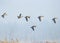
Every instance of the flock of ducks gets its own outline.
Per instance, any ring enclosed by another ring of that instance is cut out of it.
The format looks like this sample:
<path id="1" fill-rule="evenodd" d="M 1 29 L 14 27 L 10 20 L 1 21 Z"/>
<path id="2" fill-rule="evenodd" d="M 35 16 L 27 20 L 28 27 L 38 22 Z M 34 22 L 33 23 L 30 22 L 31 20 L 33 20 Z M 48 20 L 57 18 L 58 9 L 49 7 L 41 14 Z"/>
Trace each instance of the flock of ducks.
<path id="1" fill-rule="evenodd" d="M 38 16 L 39 21 L 41 22 L 42 20 L 43 17 L 44 19 L 44 16 Z M 30 16 L 25 16 L 26 22 L 27 20 L 27 23 L 30 18 Z M 20 12 L 19 16 L 16 17 L 19 19 L 23 17 L 21 13 Z M 55 17 L 51 19 L 53 20 L 52 21 L 55 23 L 56 23 L 56 19 L 58 18 Z M 8 14 L 5 13 L 7 12 L 3 13 L 4 14 L 0 16 L 3 18 Z M 36 26 L 34 25 L 30 27 L 32 28 L 33 32 L 35 27 L 36 29 Z"/>

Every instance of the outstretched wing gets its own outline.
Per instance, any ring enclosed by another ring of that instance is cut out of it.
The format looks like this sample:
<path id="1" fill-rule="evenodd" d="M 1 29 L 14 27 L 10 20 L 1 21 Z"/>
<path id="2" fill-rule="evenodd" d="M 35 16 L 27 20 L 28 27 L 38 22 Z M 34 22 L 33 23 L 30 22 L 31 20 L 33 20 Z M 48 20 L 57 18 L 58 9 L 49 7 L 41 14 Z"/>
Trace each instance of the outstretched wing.
<path id="1" fill-rule="evenodd" d="M 31 27 L 33 31 L 34 31 L 34 27 Z"/>
<path id="2" fill-rule="evenodd" d="M 21 13 L 18 17 L 17 15 L 18 19 L 21 18 Z"/>
<path id="3" fill-rule="evenodd" d="M 4 16 L 8 14 L 5 13 L 4 12 L 2 16 L 1 14 L 2 18 L 4 18 Z"/>
<path id="4" fill-rule="evenodd" d="M 52 19 L 55 24 L 56 22 L 56 20 L 54 19 Z"/>
<path id="5" fill-rule="evenodd" d="M 3 19 L 4 17 L 4 15 L 0 15 L 2 16 Z"/>
<path id="6" fill-rule="evenodd" d="M 26 16 L 25 18 L 28 23 L 28 18 Z"/>
<path id="7" fill-rule="evenodd" d="M 19 16 L 21 17 L 21 12 Z"/>
<path id="8" fill-rule="evenodd" d="M 38 17 L 39 21 L 41 21 L 41 17 Z"/>

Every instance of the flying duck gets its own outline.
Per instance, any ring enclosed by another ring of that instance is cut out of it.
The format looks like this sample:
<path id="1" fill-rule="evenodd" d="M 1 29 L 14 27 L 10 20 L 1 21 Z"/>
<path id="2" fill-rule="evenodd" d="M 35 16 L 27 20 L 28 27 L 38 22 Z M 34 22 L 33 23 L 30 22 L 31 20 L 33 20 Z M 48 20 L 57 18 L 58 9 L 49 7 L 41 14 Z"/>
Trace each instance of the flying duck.
<path id="1" fill-rule="evenodd" d="M 3 19 L 5 16 L 5 15 L 8 15 L 5 13 L 7 12 L 3 13 L 3 15 L 1 15 Z"/>
<path id="2" fill-rule="evenodd" d="M 30 16 L 26 16 L 25 18 L 28 23 L 28 19 L 30 19 Z"/>
<path id="3" fill-rule="evenodd" d="M 55 17 L 52 19 L 54 23 L 56 23 L 56 19 L 58 18 Z"/>
<path id="4" fill-rule="evenodd" d="M 32 26 L 31 27 L 33 31 L 36 29 L 33 29 L 37 27 L 34 25 Z"/>
<path id="5" fill-rule="evenodd" d="M 38 16 L 39 21 L 42 21 L 42 18 L 45 16 Z"/>
<path id="6" fill-rule="evenodd" d="M 22 15 L 21 12 L 19 16 L 17 16 L 18 18 L 19 19 L 23 17 L 24 16 L 20 16 Z"/>

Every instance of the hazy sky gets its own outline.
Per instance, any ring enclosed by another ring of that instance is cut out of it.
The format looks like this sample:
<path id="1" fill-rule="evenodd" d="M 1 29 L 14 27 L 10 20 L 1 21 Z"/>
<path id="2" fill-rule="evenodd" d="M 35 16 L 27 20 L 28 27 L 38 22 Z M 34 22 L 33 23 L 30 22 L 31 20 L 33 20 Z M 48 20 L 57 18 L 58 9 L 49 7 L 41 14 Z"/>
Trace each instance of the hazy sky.
<path id="1" fill-rule="evenodd" d="M 6 37 L 10 40 L 12 37 L 13 39 L 17 38 L 21 40 L 60 40 L 60 16 L 59 18 L 60 14 L 60 0 L 0 0 L 0 40 L 2 40 Z M 42 22 L 41 22 L 36 18 L 40 15 L 41 17 L 41 15 L 45 17 L 44 18 Z M 58 17 L 57 22 L 55 25 L 51 19 L 54 17 Z M 31 16 L 31 17 L 29 21 L 30 22 L 26 22 L 25 18 L 24 17 L 26 16 Z M 3 19 L 1 16 L 5 11 L 7 14 L 7 16 Z M 37 27 L 36 26 L 35 31 L 31 31 L 33 30 L 30 28 L 32 25 L 36 25 Z M 22 18 L 18 20 L 17 16 L 20 14 L 21 12 L 23 17 L 24 18 Z"/>

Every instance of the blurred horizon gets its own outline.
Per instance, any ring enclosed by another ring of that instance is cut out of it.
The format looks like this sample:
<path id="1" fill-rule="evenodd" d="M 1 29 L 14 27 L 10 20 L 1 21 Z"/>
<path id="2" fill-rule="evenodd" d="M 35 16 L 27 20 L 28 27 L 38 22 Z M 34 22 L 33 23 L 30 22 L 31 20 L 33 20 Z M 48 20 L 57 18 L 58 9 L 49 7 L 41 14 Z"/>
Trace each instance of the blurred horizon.
<path id="1" fill-rule="evenodd" d="M 10 40 L 12 39 L 16 39 L 16 38 L 20 40 L 37 40 L 35 41 L 44 40 L 60 40 L 60 16 L 59 18 L 60 14 L 60 0 L 0 0 L 0 40 L 4 40 L 6 38 Z M 55 25 L 52 20 L 53 17 L 57 17 L 58 19 L 57 18 L 57 22 Z M 44 19 L 40 22 L 37 17 L 39 16 L 44 16 Z M 31 17 L 27 23 L 24 17 L 26 16 L 31 16 Z M 7 16 L 5 16 L 4 20 L 1 16 L 5 11 L 7 14 Z M 36 25 L 35 31 L 31 31 L 33 30 L 30 28 L 32 25 Z M 20 19 L 17 18 L 17 17 L 21 12 L 23 17 Z"/>

